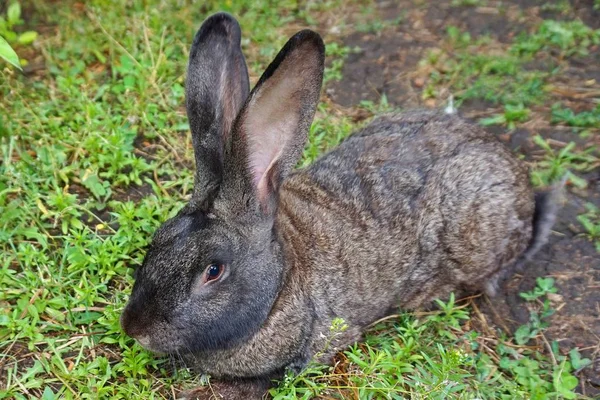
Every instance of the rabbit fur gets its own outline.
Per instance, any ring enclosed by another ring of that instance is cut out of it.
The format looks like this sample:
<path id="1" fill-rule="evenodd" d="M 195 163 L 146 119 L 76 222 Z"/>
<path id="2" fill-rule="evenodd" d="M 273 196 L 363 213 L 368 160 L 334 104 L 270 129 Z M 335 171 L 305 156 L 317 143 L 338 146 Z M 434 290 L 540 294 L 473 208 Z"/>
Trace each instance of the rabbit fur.
<path id="1" fill-rule="evenodd" d="M 327 362 L 336 351 L 356 341 L 367 326 L 398 308 L 410 310 L 457 291 L 494 290 L 497 277 L 539 248 L 553 222 L 553 207 L 537 208 L 526 166 L 492 135 L 456 116 L 434 111 L 417 111 L 380 116 L 306 168 L 294 170 L 303 150 L 320 95 L 324 64 L 324 45 L 319 35 L 309 30 L 300 31 L 289 40 L 250 93 L 246 64 L 240 48 L 241 28 L 232 16 L 222 13 L 207 18 L 196 35 L 190 53 L 186 91 L 186 101 L 196 159 L 195 187 L 189 204 L 157 230 L 141 267 L 136 271 L 133 291 L 121 318 L 124 331 L 153 352 L 182 354 L 196 369 L 222 381 L 221 397 L 230 398 L 260 398 L 271 378 L 280 377 L 286 369 L 301 370 L 317 352 Z M 349 328 L 324 348 L 333 318 L 343 318 Z M 206 398 L 220 394 L 200 388 L 189 396 Z M 222 274 L 213 281 L 207 265 Z M 545 223 L 533 235 L 537 219 Z"/>

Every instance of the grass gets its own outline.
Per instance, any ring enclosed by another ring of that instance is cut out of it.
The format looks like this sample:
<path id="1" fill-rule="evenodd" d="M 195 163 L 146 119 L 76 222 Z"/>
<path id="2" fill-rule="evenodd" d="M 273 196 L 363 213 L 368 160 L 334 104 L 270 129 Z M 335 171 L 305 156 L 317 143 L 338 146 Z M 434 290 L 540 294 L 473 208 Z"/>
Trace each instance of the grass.
<path id="1" fill-rule="evenodd" d="M 600 209 L 592 203 L 586 203 L 586 212 L 578 216 L 578 220 L 584 228 L 589 239 L 593 241 L 598 252 L 600 253 Z"/>
<path id="2" fill-rule="evenodd" d="M 438 311 L 394 316 L 391 322 L 376 324 L 364 342 L 353 346 L 338 357 L 336 365 L 330 367 L 314 364 L 299 375 L 288 375 L 277 389 L 270 391 L 275 400 L 308 399 L 316 397 L 330 398 L 391 399 L 412 398 L 416 399 L 475 398 L 503 399 L 526 398 L 538 399 L 553 398 L 576 398 L 573 390 L 578 383 L 572 372 L 592 362 L 582 357 L 575 348 L 568 356 L 560 355 L 556 342 L 551 344 L 552 356 L 543 356 L 532 340 L 540 336 L 548 324 L 547 319 L 553 311 L 545 295 L 556 292 L 553 279 L 538 279 L 536 288 L 531 293 L 524 293 L 523 297 L 533 303 L 530 322 L 517 330 L 513 339 L 505 335 L 493 340 L 464 323 L 469 320 L 478 321 L 471 313 L 470 301 L 456 304 L 453 297 L 446 303 L 438 301 Z M 331 336 L 335 335 L 344 324 L 339 322 L 332 329 Z"/>
<path id="3" fill-rule="evenodd" d="M 558 103 L 553 105 L 552 110 L 552 123 L 565 125 L 576 128 L 584 128 L 582 129 L 591 128 L 600 129 L 600 104 L 596 105 L 596 107 L 589 111 L 583 111 L 578 113 L 569 108 L 563 107 Z"/>
<path id="4" fill-rule="evenodd" d="M 470 6 L 481 6 L 486 4 L 486 1 L 482 0 L 452 0 L 451 4 L 453 7 Z"/>
<path id="5" fill-rule="evenodd" d="M 87 398 L 169 398 L 177 391 L 206 381 L 171 360 L 152 356 L 120 331 L 119 316 L 132 286 L 131 269 L 142 262 L 144 249 L 155 229 L 182 206 L 192 189 L 192 149 L 184 107 L 184 73 L 191 37 L 205 16 L 220 8 L 239 16 L 245 36 L 242 44 L 254 82 L 292 32 L 310 25 L 328 33 L 326 82 L 342 79 L 343 60 L 354 50 L 341 44 L 340 38 L 346 31 L 345 18 L 357 9 L 371 14 L 366 3 L 350 3 L 338 0 L 298 2 L 209 1 L 193 6 L 184 1 L 135 1 L 46 2 L 34 0 L 24 8 L 22 33 L 32 28 L 40 32 L 34 51 L 44 60 L 45 68 L 40 74 L 24 76 L 4 63 L 0 67 L 0 168 L 0 398 L 30 399 Z M 542 280 L 529 297 L 533 317 L 515 336 L 485 325 L 473 300 L 438 302 L 438 311 L 398 315 L 373 327 L 365 341 L 339 354 L 334 367 L 313 364 L 299 376 L 287 376 L 271 394 L 278 399 L 310 398 L 314 395 L 357 398 L 574 398 L 575 371 L 588 362 L 575 350 L 565 357 L 552 342 L 549 351 L 541 340 L 551 308 L 545 300 L 553 286 Z M 539 29 L 528 47 L 525 37 L 499 55 L 488 53 L 489 38 L 473 38 L 457 29 L 450 29 L 447 47 L 427 59 L 431 80 L 426 94 L 434 97 L 441 87 L 450 86 L 458 101 L 483 100 L 502 106 L 504 113 L 489 123 L 517 126 L 531 118 L 530 107 L 543 103 L 553 71 L 526 68 L 527 62 L 541 53 L 557 51 L 563 58 L 583 54 L 597 39 L 597 34 L 574 24 L 559 25 L 573 35 L 549 25 Z M 357 125 L 350 116 L 324 100 L 319 107 L 302 164 L 307 164 L 349 134 Z M 538 144 L 544 152 L 533 177 L 546 184 L 570 169 L 584 173 L 598 167 L 594 149 L 582 150 L 570 145 L 558 151 L 541 138 Z M 559 104 L 552 109 L 552 122 L 593 133 L 597 132 L 597 110 L 577 112 Z M 591 210 L 580 220 L 593 240 L 597 240 L 598 211 Z M 382 22 L 372 19 L 354 29 L 376 33 L 402 20 Z M 384 96 L 379 103 L 363 101 L 359 107 L 371 114 L 392 109 Z M 344 329 L 342 320 L 332 327 L 331 336 Z M 30 44 L 14 42 L 18 55 Z M 453 5 L 479 5 L 485 2 L 457 1 Z"/>
<path id="6" fill-rule="evenodd" d="M 462 102 L 482 100 L 494 105 L 506 105 L 512 107 L 524 109 L 532 105 L 539 104 L 543 101 L 545 81 L 549 75 L 548 71 L 532 70 L 526 70 L 523 58 L 508 52 L 502 52 L 498 49 L 489 49 L 489 38 L 485 37 L 473 40 L 469 34 L 460 32 L 457 27 L 449 27 L 448 32 L 448 39 L 447 48 L 431 52 L 422 65 L 429 73 L 429 81 L 424 93 L 424 97 L 437 97 L 440 89 L 445 88 L 451 90 L 459 106 Z"/>
<path id="7" fill-rule="evenodd" d="M 545 153 L 540 160 L 536 163 L 536 167 L 531 174 L 533 182 L 536 186 L 546 187 L 559 180 L 567 174 L 570 183 L 577 187 L 582 188 L 587 187 L 587 181 L 576 173 L 587 173 L 597 169 L 600 164 L 596 146 L 591 146 L 583 150 L 577 150 L 575 142 L 570 142 L 559 150 L 553 148 L 546 139 L 539 135 L 536 135 L 533 140 Z"/>
<path id="8" fill-rule="evenodd" d="M 516 122 L 523 122 L 529 119 L 529 107 L 541 105 L 547 99 L 551 79 L 561 71 L 561 60 L 568 57 L 589 55 L 589 49 L 600 44 L 600 30 L 594 30 L 579 21 L 560 21 L 546 20 L 541 23 L 533 33 L 524 32 L 516 37 L 509 45 L 500 45 L 487 36 L 472 38 L 468 32 L 461 32 L 457 27 L 449 26 L 447 32 L 447 41 L 444 47 L 431 52 L 423 62 L 423 67 L 429 75 L 429 83 L 424 92 L 424 97 L 436 97 L 441 87 L 452 92 L 459 105 L 465 101 L 484 101 L 491 105 L 502 105 L 505 109 L 504 113 L 483 120 L 484 124 L 499 124 L 514 128 Z"/>

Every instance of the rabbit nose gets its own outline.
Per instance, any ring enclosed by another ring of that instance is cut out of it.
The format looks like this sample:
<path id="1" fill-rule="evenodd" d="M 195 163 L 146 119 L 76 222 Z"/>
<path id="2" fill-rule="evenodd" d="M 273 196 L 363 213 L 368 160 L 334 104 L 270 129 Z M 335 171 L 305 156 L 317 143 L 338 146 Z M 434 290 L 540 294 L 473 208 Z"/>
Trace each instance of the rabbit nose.
<path id="1" fill-rule="evenodd" d="M 121 316 L 120 320 L 121 326 L 125 333 L 132 338 L 136 338 L 142 334 L 142 324 L 136 323 L 138 319 L 134 315 L 129 309 L 129 307 L 126 307 Z"/>

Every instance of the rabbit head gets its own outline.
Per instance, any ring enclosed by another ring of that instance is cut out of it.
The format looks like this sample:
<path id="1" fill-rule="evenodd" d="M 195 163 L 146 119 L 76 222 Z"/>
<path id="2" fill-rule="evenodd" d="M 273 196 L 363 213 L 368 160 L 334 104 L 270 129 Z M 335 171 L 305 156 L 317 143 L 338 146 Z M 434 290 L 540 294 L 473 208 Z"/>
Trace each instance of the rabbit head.
<path id="1" fill-rule="evenodd" d="M 205 21 L 196 35 L 190 53 L 186 86 L 186 101 L 196 161 L 195 186 L 190 202 L 173 218 L 164 223 L 156 232 L 142 266 L 136 271 L 133 291 L 121 319 L 123 329 L 148 349 L 165 353 L 180 352 L 184 353 L 229 348 L 255 333 L 267 317 L 281 287 L 285 265 L 274 227 L 278 190 L 283 180 L 300 158 L 320 94 L 324 60 L 324 45 L 319 35 L 305 29 L 290 39 L 264 73 L 250 94 L 247 68 L 240 47 L 240 26 L 230 15 L 222 13 L 211 16 Z"/>

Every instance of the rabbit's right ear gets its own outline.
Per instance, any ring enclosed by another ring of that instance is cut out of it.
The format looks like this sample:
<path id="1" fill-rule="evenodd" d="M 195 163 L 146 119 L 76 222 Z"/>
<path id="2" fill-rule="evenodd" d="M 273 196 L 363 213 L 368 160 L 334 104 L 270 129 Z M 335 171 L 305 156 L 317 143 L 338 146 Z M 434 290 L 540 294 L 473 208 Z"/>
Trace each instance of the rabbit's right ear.
<path id="1" fill-rule="evenodd" d="M 224 147 L 229 138 L 233 122 L 249 94 L 249 81 L 246 63 L 240 47 L 241 31 L 239 24 L 230 14 L 218 13 L 208 18 L 201 26 L 195 37 L 190 52 L 186 85 L 186 105 L 194 149 L 196 165 L 195 183 L 192 202 L 199 206 L 205 206 L 212 198 L 222 179 Z"/>
<path id="2" fill-rule="evenodd" d="M 325 48 L 323 41 L 318 33 L 308 30 L 303 30 L 291 37 L 265 71 L 250 94 L 235 123 L 232 134 L 231 146 L 226 148 L 225 159 L 225 173 L 219 196 L 232 201 L 245 198 L 248 200 L 239 202 L 254 207 L 258 206 L 263 213 L 270 215 L 274 214 L 279 189 L 284 179 L 291 171 L 300 159 L 308 137 L 308 132 L 318 104 L 323 79 Z"/>

